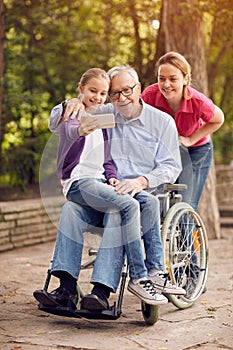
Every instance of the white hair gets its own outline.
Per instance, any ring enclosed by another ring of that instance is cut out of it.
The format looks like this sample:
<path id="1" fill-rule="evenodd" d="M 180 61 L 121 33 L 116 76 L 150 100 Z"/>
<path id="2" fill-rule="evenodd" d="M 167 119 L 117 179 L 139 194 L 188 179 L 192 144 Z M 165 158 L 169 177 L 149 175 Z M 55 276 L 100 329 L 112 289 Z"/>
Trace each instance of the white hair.
<path id="1" fill-rule="evenodd" d="M 116 66 L 110 69 L 107 73 L 110 78 L 110 80 L 114 79 L 112 78 L 124 72 L 128 73 L 134 79 L 135 83 L 139 83 L 139 78 L 137 72 L 131 66 L 127 65 L 124 65 L 120 66 Z"/>

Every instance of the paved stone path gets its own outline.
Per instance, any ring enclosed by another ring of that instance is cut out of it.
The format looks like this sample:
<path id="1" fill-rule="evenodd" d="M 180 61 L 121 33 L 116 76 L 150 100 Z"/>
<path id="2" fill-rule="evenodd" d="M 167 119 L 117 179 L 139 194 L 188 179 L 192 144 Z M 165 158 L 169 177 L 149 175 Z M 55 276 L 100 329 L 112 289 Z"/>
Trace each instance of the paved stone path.
<path id="1" fill-rule="evenodd" d="M 146 326 L 140 308 L 140 301 L 126 290 L 123 303 L 123 315 L 115 321 L 107 321 L 67 318 L 47 314 L 37 309 L 37 303 L 32 296 L 34 289 L 42 288 L 53 249 L 53 243 L 49 243 L 7 252 L 0 255 L 0 300 L 1 304 L 0 311 L 0 350 L 124 350 L 192 350 L 197 349 L 208 350 L 233 349 L 233 317 L 232 302 L 233 296 L 232 292 L 233 276 L 233 229 L 225 229 L 222 233 L 223 238 L 219 240 L 213 240 L 209 242 L 210 254 L 209 274 L 207 284 L 207 292 L 201 296 L 191 309 L 179 310 L 171 303 L 160 307 L 159 321 L 152 326 Z M 89 277 L 91 272 L 84 271 L 80 277 L 84 290 L 89 291 Z M 54 279 L 50 287 L 57 287 Z"/>

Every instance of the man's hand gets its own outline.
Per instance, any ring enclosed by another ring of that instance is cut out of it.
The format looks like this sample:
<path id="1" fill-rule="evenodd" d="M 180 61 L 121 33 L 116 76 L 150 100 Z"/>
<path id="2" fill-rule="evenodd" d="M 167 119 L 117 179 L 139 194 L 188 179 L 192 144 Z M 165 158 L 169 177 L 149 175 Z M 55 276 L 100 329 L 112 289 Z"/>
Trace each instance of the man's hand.
<path id="1" fill-rule="evenodd" d="M 143 190 L 148 188 L 148 182 L 146 178 L 142 176 L 139 177 L 134 179 L 128 179 L 121 182 L 117 185 L 115 187 L 116 192 L 119 194 L 125 194 L 130 193 L 130 194 L 133 198 L 135 194 L 140 192 Z"/>
<path id="2" fill-rule="evenodd" d="M 77 117 L 79 121 L 81 118 L 81 113 L 84 109 L 84 106 L 79 98 L 73 98 L 67 101 L 65 110 L 63 116 L 63 120 L 67 121 L 69 118 L 73 119 Z"/>

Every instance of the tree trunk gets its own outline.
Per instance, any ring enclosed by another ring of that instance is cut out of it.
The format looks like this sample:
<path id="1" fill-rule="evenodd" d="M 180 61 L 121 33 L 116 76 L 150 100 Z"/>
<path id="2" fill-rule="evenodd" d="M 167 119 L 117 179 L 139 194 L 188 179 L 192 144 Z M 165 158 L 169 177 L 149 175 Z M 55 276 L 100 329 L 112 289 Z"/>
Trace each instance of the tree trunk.
<path id="1" fill-rule="evenodd" d="M 207 95 L 208 93 L 208 86 L 207 71 L 205 57 L 205 49 L 202 12 L 199 6 L 199 0 L 163 0 L 161 12 L 161 26 L 157 41 L 160 55 L 168 51 L 176 51 L 184 55 L 191 65 L 192 69 L 192 86 Z M 208 236 L 210 238 L 220 238 L 220 221 L 215 186 L 215 168 L 213 164 L 202 195 L 199 207 L 199 211 L 206 225 Z M 162 52 L 162 41 L 164 44 L 164 52 Z"/>

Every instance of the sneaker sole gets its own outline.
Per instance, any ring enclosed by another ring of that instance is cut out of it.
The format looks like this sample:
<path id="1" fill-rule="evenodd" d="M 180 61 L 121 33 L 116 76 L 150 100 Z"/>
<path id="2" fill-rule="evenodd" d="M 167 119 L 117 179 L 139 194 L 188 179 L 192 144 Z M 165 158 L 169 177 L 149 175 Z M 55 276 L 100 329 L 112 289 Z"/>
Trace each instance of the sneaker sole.
<path id="1" fill-rule="evenodd" d="M 147 304 L 152 305 L 160 305 L 168 303 L 168 300 L 166 299 L 161 300 L 149 299 L 145 298 L 140 295 L 133 289 L 132 290 L 130 286 L 127 287 L 128 291 L 129 291 L 143 301 Z"/>
<path id="2" fill-rule="evenodd" d="M 168 294 L 179 295 L 185 295 L 186 293 L 186 291 L 182 291 L 171 289 L 167 289 L 165 286 L 165 288 L 153 282 L 154 286 L 158 289 L 162 291 L 162 293 Z"/>

